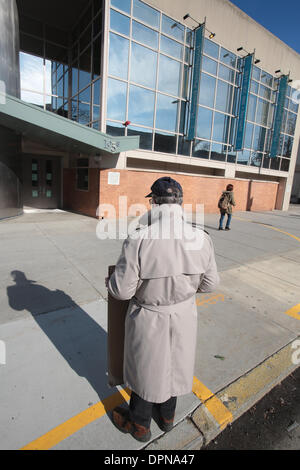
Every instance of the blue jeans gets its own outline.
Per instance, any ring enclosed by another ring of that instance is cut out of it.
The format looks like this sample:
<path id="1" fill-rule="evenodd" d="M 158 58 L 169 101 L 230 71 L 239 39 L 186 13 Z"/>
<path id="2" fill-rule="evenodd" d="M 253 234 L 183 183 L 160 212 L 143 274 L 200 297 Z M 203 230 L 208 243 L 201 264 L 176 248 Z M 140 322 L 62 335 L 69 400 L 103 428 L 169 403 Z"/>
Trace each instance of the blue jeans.
<path id="1" fill-rule="evenodd" d="M 227 212 L 221 212 L 221 215 L 219 223 L 219 228 L 223 228 L 223 224 L 226 213 Z M 227 219 L 226 228 L 229 228 L 230 226 L 232 215 L 232 214 L 227 213 Z"/>

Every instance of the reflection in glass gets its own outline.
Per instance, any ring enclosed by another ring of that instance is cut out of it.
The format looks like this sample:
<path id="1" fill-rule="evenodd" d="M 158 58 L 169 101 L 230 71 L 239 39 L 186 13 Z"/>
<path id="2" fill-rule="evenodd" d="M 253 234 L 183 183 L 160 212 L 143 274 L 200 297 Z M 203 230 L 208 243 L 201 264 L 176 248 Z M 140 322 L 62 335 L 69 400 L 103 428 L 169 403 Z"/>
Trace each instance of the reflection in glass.
<path id="1" fill-rule="evenodd" d="M 267 126 L 268 121 L 268 117 L 269 103 L 259 98 L 258 100 L 256 117 L 256 121 L 257 123 L 262 125 Z"/>
<path id="2" fill-rule="evenodd" d="M 44 62 L 42 58 L 34 56 L 24 52 L 20 52 L 20 71 L 21 87 L 22 89 L 33 90 L 37 92 L 43 93 L 43 89 L 44 79 L 43 81 L 44 73 Z"/>
<path id="3" fill-rule="evenodd" d="M 287 171 L 289 171 L 290 161 L 290 160 L 283 158 L 281 160 L 280 170 L 283 171 L 289 172 Z"/>
<path id="4" fill-rule="evenodd" d="M 211 135 L 212 120 L 213 112 L 214 111 L 199 106 L 198 112 L 197 131 L 197 136 L 201 138 L 208 139 L 210 139 Z"/>
<path id="5" fill-rule="evenodd" d="M 215 93 L 216 79 L 202 72 L 201 76 L 200 87 L 199 100 L 199 104 L 206 105 L 204 106 L 214 107 L 214 99 Z"/>
<path id="6" fill-rule="evenodd" d="M 252 78 L 258 81 L 260 81 L 260 72 L 261 72 L 259 68 L 255 66 L 253 66 L 252 71 Z"/>
<path id="7" fill-rule="evenodd" d="M 254 125 L 251 123 L 247 122 L 246 125 L 245 132 L 244 147 L 251 149 L 252 147 L 252 138 Z"/>
<path id="8" fill-rule="evenodd" d="M 106 126 L 106 133 L 111 136 L 124 136 L 125 134 L 125 128 L 120 123 L 116 123 L 109 121 L 107 121 Z"/>
<path id="9" fill-rule="evenodd" d="M 192 155 L 193 157 L 202 158 L 208 159 L 209 157 L 210 150 L 211 144 L 210 142 L 198 140 L 195 140 L 193 144 L 192 153 Z"/>
<path id="10" fill-rule="evenodd" d="M 176 153 L 176 135 L 173 135 L 161 132 L 157 132 L 155 133 L 154 142 L 154 151 L 156 151 L 166 153 Z"/>
<path id="11" fill-rule="evenodd" d="M 174 20 L 170 18 L 165 15 L 162 15 L 162 32 L 182 42 L 184 41 L 184 26 L 178 23 L 174 22 Z"/>
<path id="12" fill-rule="evenodd" d="M 291 112 L 288 112 L 287 114 L 287 118 L 286 133 L 289 134 L 293 136 L 295 132 L 296 123 L 297 117 L 297 115 Z"/>
<path id="13" fill-rule="evenodd" d="M 129 42 L 128 40 L 110 32 L 109 64 L 109 74 L 116 76 L 120 78 L 127 79 L 128 71 L 128 62 Z"/>
<path id="14" fill-rule="evenodd" d="M 237 152 L 237 164 L 240 164 L 247 165 L 250 158 L 250 150 L 244 150 L 241 152 Z"/>
<path id="15" fill-rule="evenodd" d="M 131 0 L 111 0 L 111 6 L 113 6 L 129 14 L 130 14 L 131 8 Z"/>
<path id="16" fill-rule="evenodd" d="M 94 40 L 93 49 L 93 79 L 98 78 L 101 74 L 101 35 Z"/>
<path id="17" fill-rule="evenodd" d="M 155 88 L 156 77 L 157 57 L 157 53 L 136 43 L 132 43 L 131 58 L 131 65 L 130 80 L 134 82 L 151 88 Z"/>
<path id="18" fill-rule="evenodd" d="M 249 97 L 247 115 L 247 120 L 254 122 L 255 122 L 255 116 L 256 110 L 257 98 L 253 95 L 250 94 Z"/>
<path id="19" fill-rule="evenodd" d="M 253 80 L 251 80 L 251 82 L 250 91 L 255 94 L 258 94 L 259 87 L 259 83 Z"/>
<path id="20" fill-rule="evenodd" d="M 111 9 L 110 12 L 110 27 L 111 29 L 127 36 L 131 35 L 130 34 L 130 18 L 115 11 Z"/>
<path id="21" fill-rule="evenodd" d="M 203 56 L 202 61 L 202 70 L 211 74 L 216 75 L 217 73 L 217 62 L 205 56 Z"/>
<path id="22" fill-rule="evenodd" d="M 108 118 L 118 120 L 125 121 L 126 111 L 126 98 L 127 84 L 118 80 L 113 79 L 109 78 L 108 80 L 107 99 L 107 114 Z"/>
<path id="23" fill-rule="evenodd" d="M 40 107 L 44 107 L 44 96 L 41 94 L 36 93 L 23 90 L 21 90 L 21 100 L 22 100 L 31 104 L 33 104 Z"/>
<path id="24" fill-rule="evenodd" d="M 178 141 L 178 149 L 177 153 L 181 155 L 190 156 L 191 144 L 191 142 L 190 141 L 186 141 L 183 136 L 179 136 Z"/>
<path id="25" fill-rule="evenodd" d="M 279 169 L 280 165 L 280 158 L 278 157 L 274 158 L 270 158 L 270 169 L 277 170 Z"/>
<path id="26" fill-rule="evenodd" d="M 89 49 L 86 51 L 80 56 L 79 61 L 79 90 L 86 87 L 91 81 L 91 48 L 87 48 Z"/>
<path id="27" fill-rule="evenodd" d="M 133 16 L 138 19 L 139 19 L 149 25 L 154 27 L 158 29 L 159 28 L 160 14 L 158 11 L 152 8 L 138 0 L 133 0 Z"/>
<path id="28" fill-rule="evenodd" d="M 137 86 L 131 85 L 130 87 L 129 100 L 129 104 L 128 119 L 135 124 L 139 124 L 144 125 L 149 127 L 153 127 L 154 111 L 154 92 L 141 88 Z"/>
<path id="29" fill-rule="evenodd" d="M 79 114 L 78 118 L 78 122 L 81 124 L 85 125 L 89 124 L 90 120 L 90 104 L 84 103 L 83 103 L 79 101 L 79 108 L 78 114 Z"/>
<path id="30" fill-rule="evenodd" d="M 221 47 L 220 57 L 220 61 L 231 66 L 231 67 L 235 67 L 236 66 L 236 62 L 237 56 L 231 52 Z"/>
<path id="31" fill-rule="evenodd" d="M 262 71 L 261 78 L 261 82 L 265 83 L 266 84 L 271 87 L 272 87 L 273 83 L 273 79 L 272 75 L 271 75 L 266 72 Z"/>
<path id="32" fill-rule="evenodd" d="M 236 161 L 236 152 L 233 150 L 229 150 L 227 156 L 227 162 L 231 163 L 235 163 Z"/>
<path id="33" fill-rule="evenodd" d="M 270 100 L 271 98 L 271 89 L 266 87 L 267 86 L 261 85 L 260 84 L 259 91 L 259 96 L 261 96 L 263 98 Z"/>
<path id="34" fill-rule="evenodd" d="M 265 140 L 266 134 L 266 128 L 258 126 L 254 126 L 253 148 L 254 150 L 263 151 L 264 149 Z"/>
<path id="35" fill-rule="evenodd" d="M 250 159 L 250 165 L 252 166 L 261 167 L 263 156 L 263 154 L 259 152 L 251 152 Z"/>
<path id="36" fill-rule="evenodd" d="M 285 157 L 290 158 L 291 156 L 293 144 L 293 140 L 295 140 L 291 137 L 286 135 L 284 141 L 283 149 L 282 154 Z"/>
<path id="37" fill-rule="evenodd" d="M 205 38 L 204 43 L 204 53 L 214 58 L 218 59 L 219 53 L 219 46 L 211 41 L 209 39 Z"/>
<path id="38" fill-rule="evenodd" d="M 158 32 L 154 31 L 154 30 L 143 25 L 133 20 L 132 25 L 132 38 L 137 41 L 145 44 L 148 45 L 153 48 L 156 49 L 158 48 Z"/>
<path id="39" fill-rule="evenodd" d="M 76 95 L 78 92 L 78 69 L 76 68 L 72 68 L 72 96 Z"/>
<path id="40" fill-rule="evenodd" d="M 77 121 L 78 119 L 78 104 L 77 100 L 72 100 L 71 105 L 71 118 L 73 121 Z"/>
<path id="41" fill-rule="evenodd" d="M 211 152 L 210 159 L 213 160 L 221 161 L 225 161 L 226 157 L 226 155 L 227 147 L 223 145 L 215 143 L 212 143 L 211 148 Z"/>
<path id="42" fill-rule="evenodd" d="M 100 92 L 101 94 L 100 86 L 101 82 L 100 79 L 93 83 L 93 101 L 94 105 L 100 105 Z"/>
<path id="43" fill-rule="evenodd" d="M 178 96 L 180 92 L 181 86 L 181 64 L 174 60 L 160 54 L 159 63 L 159 72 L 158 89 L 163 92 L 164 92 Z"/>
<path id="44" fill-rule="evenodd" d="M 178 100 L 175 100 L 171 97 L 161 94 L 157 94 L 156 117 L 156 122 L 155 127 L 161 129 L 176 132 L 177 128 L 178 103 Z"/>
<path id="45" fill-rule="evenodd" d="M 127 135 L 130 136 L 140 136 L 140 146 L 139 148 L 147 150 L 152 150 L 152 140 L 153 134 L 151 129 L 147 129 L 139 127 L 134 127 L 130 126 L 127 130 Z"/>
<path id="46" fill-rule="evenodd" d="M 218 110 L 226 112 L 231 114 L 232 112 L 232 102 L 233 90 L 233 86 L 220 80 L 218 80 L 217 89 L 216 102 L 215 106 Z"/>
<path id="47" fill-rule="evenodd" d="M 183 56 L 183 46 L 177 42 L 171 39 L 170 39 L 163 35 L 161 35 L 160 44 L 160 50 L 165 53 L 178 59 L 181 60 Z"/>
<path id="48" fill-rule="evenodd" d="M 220 64 L 219 67 L 219 71 L 218 75 L 219 77 L 232 83 L 234 83 L 235 79 L 235 71 L 229 68 L 224 65 Z"/>
<path id="49" fill-rule="evenodd" d="M 230 128 L 230 117 L 226 115 L 221 113 L 215 112 L 214 115 L 213 133 L 213 137 L 212 139 L 216 141 L 221 142 L 227 143 L 228 141 L 229 132 Z"/>
<path id="50" fill-rule="evenodd" d="M 271 158 L 265 155 L 264 155 L 262 167 L 266 169 L 269 169 L 270 165 L 270 162 Z"/>

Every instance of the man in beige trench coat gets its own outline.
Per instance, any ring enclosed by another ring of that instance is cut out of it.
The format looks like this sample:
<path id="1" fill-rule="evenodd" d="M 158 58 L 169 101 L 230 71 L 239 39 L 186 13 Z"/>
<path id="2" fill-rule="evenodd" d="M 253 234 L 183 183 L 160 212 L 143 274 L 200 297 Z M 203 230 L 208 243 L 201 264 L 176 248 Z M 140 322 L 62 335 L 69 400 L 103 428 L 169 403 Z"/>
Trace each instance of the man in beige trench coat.
<path id="1" fill-rule="evenodd" d="M 151 437 L 150 425 L 152 416 L 153 406 L 157 407 L 160 428 L 165 431 L 171 430 L 173 426 L 177 396 L 192 393 L 197 332 L 197 312 L 195 300 L 195 292 L 211 292 L 216 288 L 219 282 L 212 241 L 206 232 L 186 222 L 182 207 L 183 192 L 179 183 L 168 177 L 158 179 L 152 186 L 150 195 L 152 206 L 151 210 L 140 219 L 141 228 L 128 237 L 125 241 L 113 275 L 109 279 L 108 288 L 111 295 L 120 300 L 131 299 L 128 310 L 125 323 L 124 366 L 124 384 L 132 390 L 128 411 L 121 407 L 114 409 L 112 414 L 113 422 L 120 431 L 131 434 L 137 440 L 147 442 Z"/>

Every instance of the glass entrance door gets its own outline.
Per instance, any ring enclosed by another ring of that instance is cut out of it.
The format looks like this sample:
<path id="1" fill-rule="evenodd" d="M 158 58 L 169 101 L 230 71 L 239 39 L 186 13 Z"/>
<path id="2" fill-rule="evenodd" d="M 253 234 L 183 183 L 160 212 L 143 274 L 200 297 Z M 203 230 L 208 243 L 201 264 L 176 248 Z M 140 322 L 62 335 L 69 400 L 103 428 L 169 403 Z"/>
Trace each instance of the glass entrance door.
<path id="1" fill-rule="evenodd" d="M 60 207 L 61 169 L 61 159 L 58 157 L 49 157 L 31 156 L 23 155 L 23 184 L 24 206 L 26 206 L 43 209 L 52 209 Z"/>

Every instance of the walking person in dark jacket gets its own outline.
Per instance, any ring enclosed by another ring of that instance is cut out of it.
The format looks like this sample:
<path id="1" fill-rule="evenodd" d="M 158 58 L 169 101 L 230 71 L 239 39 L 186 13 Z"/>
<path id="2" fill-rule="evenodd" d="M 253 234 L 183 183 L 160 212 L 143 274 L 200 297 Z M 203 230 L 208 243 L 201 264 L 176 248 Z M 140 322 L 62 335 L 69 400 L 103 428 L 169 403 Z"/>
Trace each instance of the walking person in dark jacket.
<path id="1" fill-rule="evenodd" d="M 220 210 L 220 214 L 221 214 L 219 222 L 219 230 L 223 230 L 223 224 L 226 213 L 227 215 L 227 220 L 225 230 L 230 230 L 230 225 L 232 217 L 232 206 L 236 205 L 234 197 L 233 188 L 233 186 L 234 185 L 230 184 L 226 186 L 226 191 L 223 191 L 219 201 L 218 206 Z"/>

